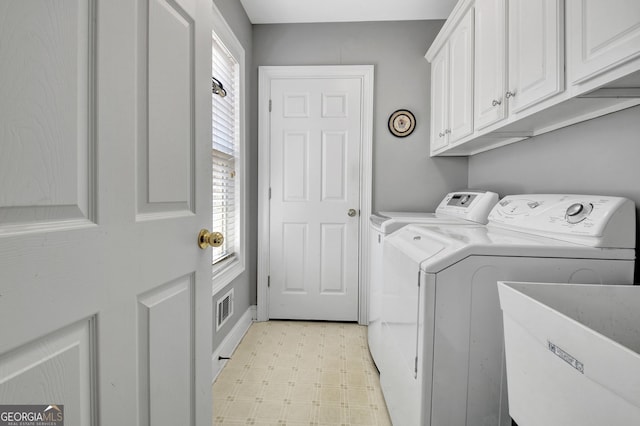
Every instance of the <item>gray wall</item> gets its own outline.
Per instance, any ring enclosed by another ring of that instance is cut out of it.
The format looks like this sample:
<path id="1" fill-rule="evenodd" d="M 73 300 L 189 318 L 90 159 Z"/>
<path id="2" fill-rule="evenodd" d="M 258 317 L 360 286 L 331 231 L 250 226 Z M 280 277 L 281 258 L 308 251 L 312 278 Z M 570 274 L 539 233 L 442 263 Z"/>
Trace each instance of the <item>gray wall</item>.
<path id="1" fill-rule="evenodd" d="M 257 220 L 257 67 L 263 65 L 310 65 L 373 64 L 375 68 L 374 115 L 374 192 L 373 210 L 433 210 L 444 193 L 466 187 L 492 190 L 502 194 L 548 192 L 583 193 L 626 196 L 640 206 L 640 167 L 636 164 L 640 156 L 640 106 L 467 158 L 429 158 L 430 66 L 423 57 L 444 21 L 379 22 L 372 23 L 251 25 L 240 3 L 236 0 L 214 0 L 245 49 L 247 56 L 247 96 L 250 127 L 247 136 L 248 197 L 247 230 L 249 237 L 247 270 L 231 284 L 235 289 L 236 313 L 243 314 L 250 305 L 256 304 Z M 394 138 L 387 130 L 387 118 L 398 108 L 407 108 L 415 114 L 418 126 L 413 134 L 405 139 Z M 239 314 L 212 337 L 214 350 L 235 324 Z"/>
<path id="2" fill-rule="evenodd" d="M 469 158 L 469 186 L 473 188 L 483 188 L 496 191 L 501 195 L 523 193 L 539 193 L 550 192 L 623 196 L 632 200 L 640 207 L 640 107 L 635 107 L 575 125 L 481 154 Z M 636 280 L 640 277 L 636 267 Z"/>
<path id="3" fill-rule="evenodd" d="M 250 126 L 248 126 L 246 135 L 247 155 L 246 159 L 248 172 L 246 189 L 248 193 L 247 219 L 248 246 L 245 272 L 228 285 L 220 294 L 224 294 L 229 288 L 234 287 L 234 315 L 217 333 L 214 321 L 213 350 L 215 350 L 251 304 L 255 304 L 255 296 L 257 252 L 257 150 L 253 142 Z M 256 85 L 252 78 L 253 73 L 252 56 L 252 26 L 239 0 L 213 0 L 216 5 L 239 41 L 245 49 L 246 71 L 245 102 L 249 105 L 252 98 L 252 92 L 256 90 Z M 247 118 L 251 119 L 252 109 L 247 108 Z M 213 299 L 215 317 L 215 304 L 217 299 L 215 295 Z M 254 294 L 252 302 L 250 294 Z"/>
<path id="4" fill-rule="evenodd" d="M 529 192 L 567 192 L 626 196 L 640 205 L 640 167 L 636 164 L 640 156 L 640 106 L 468 158 L 429 158 L 430 68 L 423 56 L 444 21 L 383 22 L 371 23 L 252 25 L 238 0 L 213 0 L 246 50 L 248 119 L 250 123 L 247 139 L 248 194 L 247 231 L 249 236 L 247 270 L 231 284 L 235 288 L 236 316 L 212 337 L 214 350 L 247 308 L 256 303 L 257 223 L 257 116 L 257 67 L 261 65 L 310 65 L 373 64 L 375 68 L 374 119 L 374 192 L 373 210 L 433 210 L 444 193 L 465 187 L 494 190 L 502 195 Z M 398 108 L 407 108 L 415 114 L 417 121 L 416 132 L 403 139 L 394 138 L 387 130 L 387 118 Z"/>
<path id="5" fill-rule="evenodd" d="M 386 22 L 254 25 L 253 35 L 254 81 L 257 81 L 257 66 L 273 65 L 374 65 L 375 80 L 374 95 L 373 169 L 373 210 L 433 211 L 445 192 L 467 187 L 467 158 L 429 158 L 430 82 L 430 66 L 423 56 L 445 21 L 404 21 L 400 22 Z M 396 109 L 407 108 L 415 114 L 417 123 L 415 133 L 405 138 L 395 138 L 387 129 L 388 118 Z M 257 109 L 253 109 L 252 134 L 257 137 Z M 253 103 L 257 106 L 257 92 Z"/>

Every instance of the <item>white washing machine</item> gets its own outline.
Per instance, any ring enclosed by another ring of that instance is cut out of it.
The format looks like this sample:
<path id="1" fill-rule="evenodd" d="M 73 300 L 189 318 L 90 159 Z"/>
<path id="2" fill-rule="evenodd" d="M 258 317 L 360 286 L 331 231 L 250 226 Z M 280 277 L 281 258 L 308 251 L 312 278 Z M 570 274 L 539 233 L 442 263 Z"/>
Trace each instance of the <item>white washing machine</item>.
<path id="1" fill-rule="evenodd" d="M 386 236 L 411 223 L 464 225 L 485 224 L 489 213 L 493 207 L 499 200 L 498 194 L 488 191 L 467 190 L 456 192 L 448 193 L 439 204 L 435 213 L 401 212 L 381 212 L 371 215 L 370 224 L 369 303 L 368 339 L 370 351 L 375 363 L 379 362 L 382 341 L 381 336 L 380 309 L 382 284 L 383 280 L 383 244 Z"/>
<path id="2" fill-rule="evenodd" d="M 384 282 L 381 314 L 383 350 L 379 367 L 381 384 L 393 424 L 400 426 L 426 425 L 437 426 L 510 426 L 504 360 L 503 329 L 497 289 L 497 280 L 609 284 L 632 284 L 635 259 L 635 205 L 627 199 L 612 197 L 548 194 L 507 196 L 492 209 L 487 226 L 409 225 L 387 237 L 384 246 Z"/>

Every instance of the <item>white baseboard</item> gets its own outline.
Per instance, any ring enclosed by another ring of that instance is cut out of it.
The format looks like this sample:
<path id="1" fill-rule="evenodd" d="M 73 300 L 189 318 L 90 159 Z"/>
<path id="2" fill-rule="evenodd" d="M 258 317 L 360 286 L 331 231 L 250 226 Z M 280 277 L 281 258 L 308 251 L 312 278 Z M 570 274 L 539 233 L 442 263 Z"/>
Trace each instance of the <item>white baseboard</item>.
<path id="1" fill-rule="evenodd" d="M 225 357 L 230 357 L 248 330 L 253 321 L 256 319 L 256 306 L 252 304 L 245 312 L 219 346 L 212 354 L 212 382 L 215 381 L 227 361 L 226 359 L 219 359 L 220 356 Z"/>

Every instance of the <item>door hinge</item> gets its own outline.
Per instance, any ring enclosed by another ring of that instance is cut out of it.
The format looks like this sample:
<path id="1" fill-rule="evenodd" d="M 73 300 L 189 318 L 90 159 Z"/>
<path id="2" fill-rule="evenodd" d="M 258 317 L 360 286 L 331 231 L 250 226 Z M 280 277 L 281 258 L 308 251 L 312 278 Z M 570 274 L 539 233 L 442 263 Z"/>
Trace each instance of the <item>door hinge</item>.
<path id="1" fill-rule="evenodd" d="M 272 195 L 272 191 L 270 186 L 268 192 L 268 198 L 271 199 Z"/>
<path id="2" fill-rule="evenodd" d="M 268 276 L 267 279 L 267 287 L 270 288 L 270 276 Z"/>
<path id="3" fill-rule="evenodd" d="M 272 101 L 270 98 L 269 103 L 269 112 L 272 112 Z"/>
<path id="4" fill-rule="evenodd" d="M 418 358 L 417 356 L 415 357 L 414 372 L 415 373 L 414 377 L 417 377 L 418 367 Z"/>
<path id="5" fill-rule="evenodd" d="M 420 289 L 420 271 L 418 271 L 418 274 L 417 285 Z"/>

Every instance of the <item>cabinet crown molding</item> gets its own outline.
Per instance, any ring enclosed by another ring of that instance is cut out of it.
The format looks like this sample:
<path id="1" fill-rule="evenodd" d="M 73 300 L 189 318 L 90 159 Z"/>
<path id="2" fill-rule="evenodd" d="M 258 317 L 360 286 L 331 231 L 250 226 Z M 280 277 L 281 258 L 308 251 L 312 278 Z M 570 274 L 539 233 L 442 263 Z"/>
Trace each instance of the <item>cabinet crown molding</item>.
<path id="1" fill-rule="evenodd" d="M 440 49 L 445 45 L 451 34 L 458 24 L 460 20 L 464 17 L 469 8 L 473 7 L 475 0 L 460 0 L 456 5 L 450 15 L 445 22 L 443 26 L 426 53 L 425 58 L 431 63 L 433 59 Z"/>

